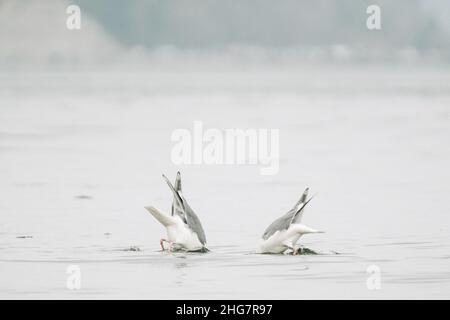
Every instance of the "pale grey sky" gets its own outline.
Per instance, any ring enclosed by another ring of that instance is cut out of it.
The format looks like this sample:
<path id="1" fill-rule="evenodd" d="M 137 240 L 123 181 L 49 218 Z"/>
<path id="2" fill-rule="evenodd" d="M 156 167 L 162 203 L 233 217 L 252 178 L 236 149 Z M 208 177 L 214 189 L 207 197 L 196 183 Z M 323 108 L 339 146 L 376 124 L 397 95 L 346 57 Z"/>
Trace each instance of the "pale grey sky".
<path id="1" fill-rule="evenodd" d="M 283 0 L 279 1 L 267 0 L 246 0 L 232 1 L 210 0 L 133 0 L 129 1 L 115 0 L 73 0 L 102 24 L 109 33 L 126 44 L 139 44 L 151 47 L 163 45 L 172 45 L 184 47 L 219 47 L 229 45 L 244 44 L 266 46 L 332 45 L 338 43 L 356 45 L 376 43 L 394 47 L 411 46 L 422 48 L 449 48 L 450 36 L 449 28 L 450 2 L 443 0 L 399 0 L 395 1 L 383 0 L 314 0 Z M 366 8 L 371 4 L 378 4 L 382 10 L 382 32 L 368 32 L 365 23 L 367 17 Z"/>
<path id="2" fill-rule="evenodd" d="M 129 65 L 133 63 L 138 66 L 151 63 L 160 65 L 170 60 L 170 65 L 188 59 L 194 64 L 204 65 L 208 61 L 215 65 L 238 60 L 257 62 L 279 61 L 288 62 L 356 61 L 361 62 L 374 61 L 391 62 L 414 61 L 450 61 L 450 2 L 446 0 L 396 0 L 359 1 L 347 0 L 283 0 L 279 1 L 261 0 L 220 1 L 216 0 L 31 0 L 24 1 L 0 0 L 0 67 L 24 67 L 31 64 L 39 66 L 56 65 Z M 372 32 L 366 28 L 367 5 L 377 3 L 381 8 L 382 30 Z M 71 4 L 78 4 L 81 9 L 82 30 L 71 31 L 66 28 L 66 7 Z"/>

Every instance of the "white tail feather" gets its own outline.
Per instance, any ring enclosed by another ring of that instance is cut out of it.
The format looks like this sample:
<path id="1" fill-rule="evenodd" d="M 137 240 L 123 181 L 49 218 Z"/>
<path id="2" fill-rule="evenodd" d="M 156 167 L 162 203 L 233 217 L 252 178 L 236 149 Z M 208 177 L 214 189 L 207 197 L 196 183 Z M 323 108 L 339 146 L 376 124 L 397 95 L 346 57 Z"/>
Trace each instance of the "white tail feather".
<path id="1" fill-rule="evenodd" d="M 303 224 L 296 224 L 295 227 L 297 232 L 302 234 L 315 233 L 324 233 L 324 231 L 317 230 L 309 227 Z"/>
<path id="2" fill-rule="evenodd" d="M 150 206 L 143 207 L 152 214 L 155 218 L 157 220 L 163 225 L 166 227 L 170 225 L 172 225 L 176 223 L 174 218 L 168 215 L 166 215 L 161 212 L 157 209 L 151 206 Z"/>

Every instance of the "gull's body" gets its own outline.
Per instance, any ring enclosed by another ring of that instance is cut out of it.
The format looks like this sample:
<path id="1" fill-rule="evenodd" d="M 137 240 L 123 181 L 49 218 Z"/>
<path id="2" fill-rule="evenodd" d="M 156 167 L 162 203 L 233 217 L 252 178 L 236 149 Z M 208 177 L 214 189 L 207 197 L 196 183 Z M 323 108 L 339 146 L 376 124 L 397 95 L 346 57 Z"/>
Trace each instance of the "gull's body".
<path id="1" fill-rule="evenodd" d="M 187 227 L 183 220 L 177 215 L 171 216 L 165 214 L 161 212 L 157 209 L 151 206 L 144 207 L 166 228 L 167 234 L 167 238 L 161 242 L 162 247 L 166 241 L 171 249 L 183 249 L 187 251 L 195 251 L 203 249 L 203 245 L 198 238 L 197 234 Z"/>
<path id="2" fill-rule="evenodd" d="M 292 209 L 284 215 L 273 222 L 265 231 L 260 241 L 259 252 L 262 253 L 283 253 L 290 248 L 295 255 L 297 252 L 297 242 L 303 234 L 312 233 L 320 233 L 320 231 L 313 229 L 301 223 L 302 218 L 304 213 L 305 207 L 312 198 L 306 201 L 309 189 L 307 187 L 300 199 Z"/>
<path id="3" fill-rule="evenodd" d="M 169 250 L 200 251 L 206 249 L 206 237 L 199 219 L 192 209 L 190 208 L 181 192 L 181 180 L 180 173 L 178 172 L 174 187 L 164 175 L 163 176 L 174 195 L 174 199 L 172 205 L 172 211 L 170 216 L 163 213 L 157 209 L 151 206 L 144 207 L 166 228 L 167 234 L 167 239 L 161 239 L 160 243 L 163 250 L 165 249 L 164 244 L 169 243 Z"/>

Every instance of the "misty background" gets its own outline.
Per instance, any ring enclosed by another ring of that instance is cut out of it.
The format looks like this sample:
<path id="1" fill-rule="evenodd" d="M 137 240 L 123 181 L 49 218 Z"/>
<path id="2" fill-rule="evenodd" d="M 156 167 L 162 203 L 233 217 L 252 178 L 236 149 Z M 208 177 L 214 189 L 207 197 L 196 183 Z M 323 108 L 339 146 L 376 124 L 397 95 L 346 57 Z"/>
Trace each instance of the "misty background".
<path id="1" fill-rule="evenodd" d="M 277 2 L 267 0 L 230 2 L 215 0 L 188 1 L 184 0 L 162 1 L 79 0 L 75 1 L 46 0 L 40 1 L 26 0 L 22 1 L 2 0 L 0 4 L 0 68 L 23 68 L 28 66 L 77 67 L 88 65 L 98 68 L 124 65 L 140 67 L 151 64 L 161 66 L 184 68 L 192 64 L 205 67 L 241 62 L 240 66 L 307 63 L 407 63 L 411 64 L 432 63 L 448 63 L 450 59 L 450 3 L 444 0 L 428 1 L 424 0 L 400 1 L 335 1 L 331 0 L 303 1 L 286 0 Z M 65 23 L 68 16 L 65 11 L 69 4 L 78 4 L 81 9 L 81 30 L 67 30 Z M 382 29 L 370 31 L 366 28 L 367 8 L 371 4 L 378 4 L 381 9 Z M 179 63 L 180 58 L 186 62 Z"/>

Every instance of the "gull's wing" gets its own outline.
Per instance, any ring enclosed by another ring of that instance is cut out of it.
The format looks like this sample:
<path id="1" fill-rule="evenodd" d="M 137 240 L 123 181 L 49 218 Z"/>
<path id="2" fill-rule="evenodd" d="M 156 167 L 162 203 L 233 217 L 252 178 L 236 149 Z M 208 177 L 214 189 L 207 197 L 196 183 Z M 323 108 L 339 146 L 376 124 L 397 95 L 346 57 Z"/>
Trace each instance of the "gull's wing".
<path id="1" fill-rule="evenodd" d="M 266 240 L 278 231 L 287 230 L 292 223 L 298 223 L 301 218 L 301 216 L 305 207 L 309 202 L 312 198 L 311 198 L 305 202 L 300 202 L 306 194 L 306 197 L 309 190 L 307 188 L 299 201 L 294 208 L 281 217 L 277 219 L 269 225 L 263 234 L 262 239 Z"/>
<path id="2" fill-rule="evenodd" d="M 180 216 L 183 220 L 186 224 L 187 223 L 185 213 L 185 202 L 179 190 L 178 192 L 164 174 L 162 175 L 172 192 L 174 196 L 173 202 L 172 205 L 172 216 L 176 214 Z M 177 177 L 178 179 L 178 174 Z"/>
<path id="3" fill-rule="evenodd" d="M 293 209 L 298 207 L 301 204 L 305 202 L 306 202 L 309 191 L 309 188 L 306 188 L 303 193 L 299 200 L 297 202 Z"/>
<path id="4" fill-rule="evenodd" d="M 189 206 L 185 201 L 185 203 L 186 211 L 185 209 L 186 219 L 187 223 L 191 230 L 195 232 L 197 235 L 200 241 L 203 245 L 206 245 L 206 237 L 202 226 L 199 218 Z"/>
<path id="5" fill-rule="evenodd" d="M 290 211 L 270 224 L 264 232 L 263 236 L 261 237 L 265 240 L 268 240 L 267 239 L 278 231 L 287 230 L 292 222 L 293 216 L 295 212 L 291 210 Z"/>
<path id="6" fill-rule="evenodd" d="M 293 223 L 300 223 L 304 213 L 304 209 L 300 206 L 307 201 L 307 197 L 309 192 L 309 188 L 306 188 L 304 192 L 292 210 L 293 210 L 296 212 L 293 216 L 292 224 Z"/>
<path id="7" fill-rule="evenodd" d="M 297 210 L 294 214 L 292 218 L 291 223 L 300 223 L 300 221 L 302 217 L 304 210 L 305 206 L 315 197 L 313 195 L 310 199 L 300 205 Z"/>
<path id="8" fill-rule="evenodd" d="M 175 190 L 180 191 L 182 191 L 181 182 L 181 175 L 179 171 L 178 170 L 174 186 Z"/>
<path id="9" fill-rule="evenodd" d="M 184 220 L 183 208 L 181 208 L 174 196 L 174 199 L 172 205 L 171 211 L 171 215 L 173 216 L 176 214 L 180 215 Z M 181 192 L 181 177 L 180 172 L 177 172 L 176 180 L 175 181 L 174 188 L 177 192 Z"/>
<path id="10" fill-rule="evenodd" d="M 163 177 L 172 191 L 174 195 L 174 201 L 176 204 L 175 206 L 178 214 L 182 217 L 184 221 L 189 227 L 192 231 L 196 233 L 201 243 L 204 245 L 206 244 L 206 237 L 200 221 L 198 217 L 194 212 L 189 206 L 183 196 L 180 190 L 178 192 L 164 174 Z M 181 187 L 181 182 L 179 186 Z M 178 173 L 177 176 L 178 179 Z"/>

